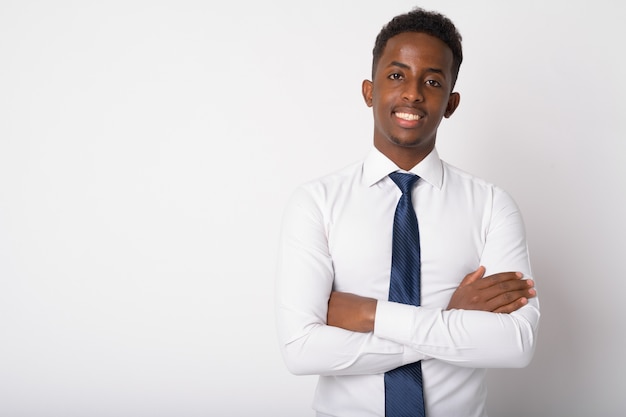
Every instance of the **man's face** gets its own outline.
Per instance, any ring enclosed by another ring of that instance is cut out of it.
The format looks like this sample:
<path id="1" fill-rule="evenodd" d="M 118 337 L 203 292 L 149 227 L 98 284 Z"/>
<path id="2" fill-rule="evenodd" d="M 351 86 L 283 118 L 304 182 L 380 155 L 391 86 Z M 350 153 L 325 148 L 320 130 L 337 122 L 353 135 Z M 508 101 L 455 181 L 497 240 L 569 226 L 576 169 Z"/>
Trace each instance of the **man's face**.
<path id="1" fill-rule="evenodd" d="M 453 80 L 452 72 L 453 56 L 448 46 L 439 39 L 424 33 L 405 32 L 390 38 L 375 69 L 374 80 L 363 82 L 363 95 L 368 106 L 373 107 L 374 121 L 374 145 L 383 153 L 389 156 L 407 152 L 424 157 L 434 148 L 437 130 L 443 117 L 449 117 L 458 105 L 460 95 L 451 92 Z"/>

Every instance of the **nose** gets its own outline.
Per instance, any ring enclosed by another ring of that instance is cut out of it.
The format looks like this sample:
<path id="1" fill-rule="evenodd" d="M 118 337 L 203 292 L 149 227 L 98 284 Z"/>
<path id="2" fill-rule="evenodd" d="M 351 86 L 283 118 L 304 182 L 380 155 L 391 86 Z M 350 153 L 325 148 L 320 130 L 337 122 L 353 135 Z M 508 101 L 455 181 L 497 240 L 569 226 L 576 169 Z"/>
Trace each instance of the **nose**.
<path id="1" fill-rule="evenodd" d="M 406 101 L 411 102 L 419 102 L 423 101 L 423 92 L 422 90 L 423 86 L 421 82 L 415 81 L 408 81 L 408 79 L 405 83 L 405 87 L 403 93 L 403 97 Z"/>

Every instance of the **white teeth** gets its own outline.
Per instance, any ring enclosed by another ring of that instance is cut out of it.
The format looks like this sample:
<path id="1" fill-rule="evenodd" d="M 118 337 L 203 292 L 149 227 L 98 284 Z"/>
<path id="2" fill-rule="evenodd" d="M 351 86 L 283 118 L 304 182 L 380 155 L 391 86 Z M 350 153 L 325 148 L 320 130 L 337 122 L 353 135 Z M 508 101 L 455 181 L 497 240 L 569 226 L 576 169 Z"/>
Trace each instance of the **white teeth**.
<path id="1" fill-rule="evenodd" d="M 419 115 L 415 114 L 404 113 L 396 112 L 395 114 L 398 118 L 409 121 L 415 121 L 420 119 L 421 118 Z"/>

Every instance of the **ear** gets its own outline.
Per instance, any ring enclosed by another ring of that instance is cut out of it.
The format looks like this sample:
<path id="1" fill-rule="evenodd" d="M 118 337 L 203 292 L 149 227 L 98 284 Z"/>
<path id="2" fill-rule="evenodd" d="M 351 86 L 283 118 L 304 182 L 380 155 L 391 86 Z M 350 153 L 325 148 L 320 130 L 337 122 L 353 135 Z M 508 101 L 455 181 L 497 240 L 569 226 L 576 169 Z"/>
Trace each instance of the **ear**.
<path id="1" fill-rule="evenodd" d="M 458 106 L 460 102 L 460 94 L 456 92 L 454 92 L 450 94 L 450 95 L 444 116 L 445 118 L 449 118 L 454 112 Z"/>
<path id="2" fill-rule="evenodd" d="M 364 80 L 362 84 L 362 91 L 363 97 L 367 106 L 372 108 L 373 102 L 373 84 L 372 82 L 368 80 Z"/>

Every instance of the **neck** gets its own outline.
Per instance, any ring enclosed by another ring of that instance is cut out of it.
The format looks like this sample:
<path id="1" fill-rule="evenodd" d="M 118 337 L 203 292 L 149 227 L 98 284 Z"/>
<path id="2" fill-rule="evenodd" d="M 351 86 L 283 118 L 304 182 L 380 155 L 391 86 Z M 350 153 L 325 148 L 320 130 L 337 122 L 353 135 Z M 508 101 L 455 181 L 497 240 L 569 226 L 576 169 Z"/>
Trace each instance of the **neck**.
<path id="1" fill-rule="evenodd" d="M 426 150 L 422 149 L 403 147 L 395 147 L 387 148 L 381 147 L 374 143 L 375 147 L 392 161 L 400 168 L 406 171 L 409 171 L 425 158 L 434 149 L 432 148 Z"/>

